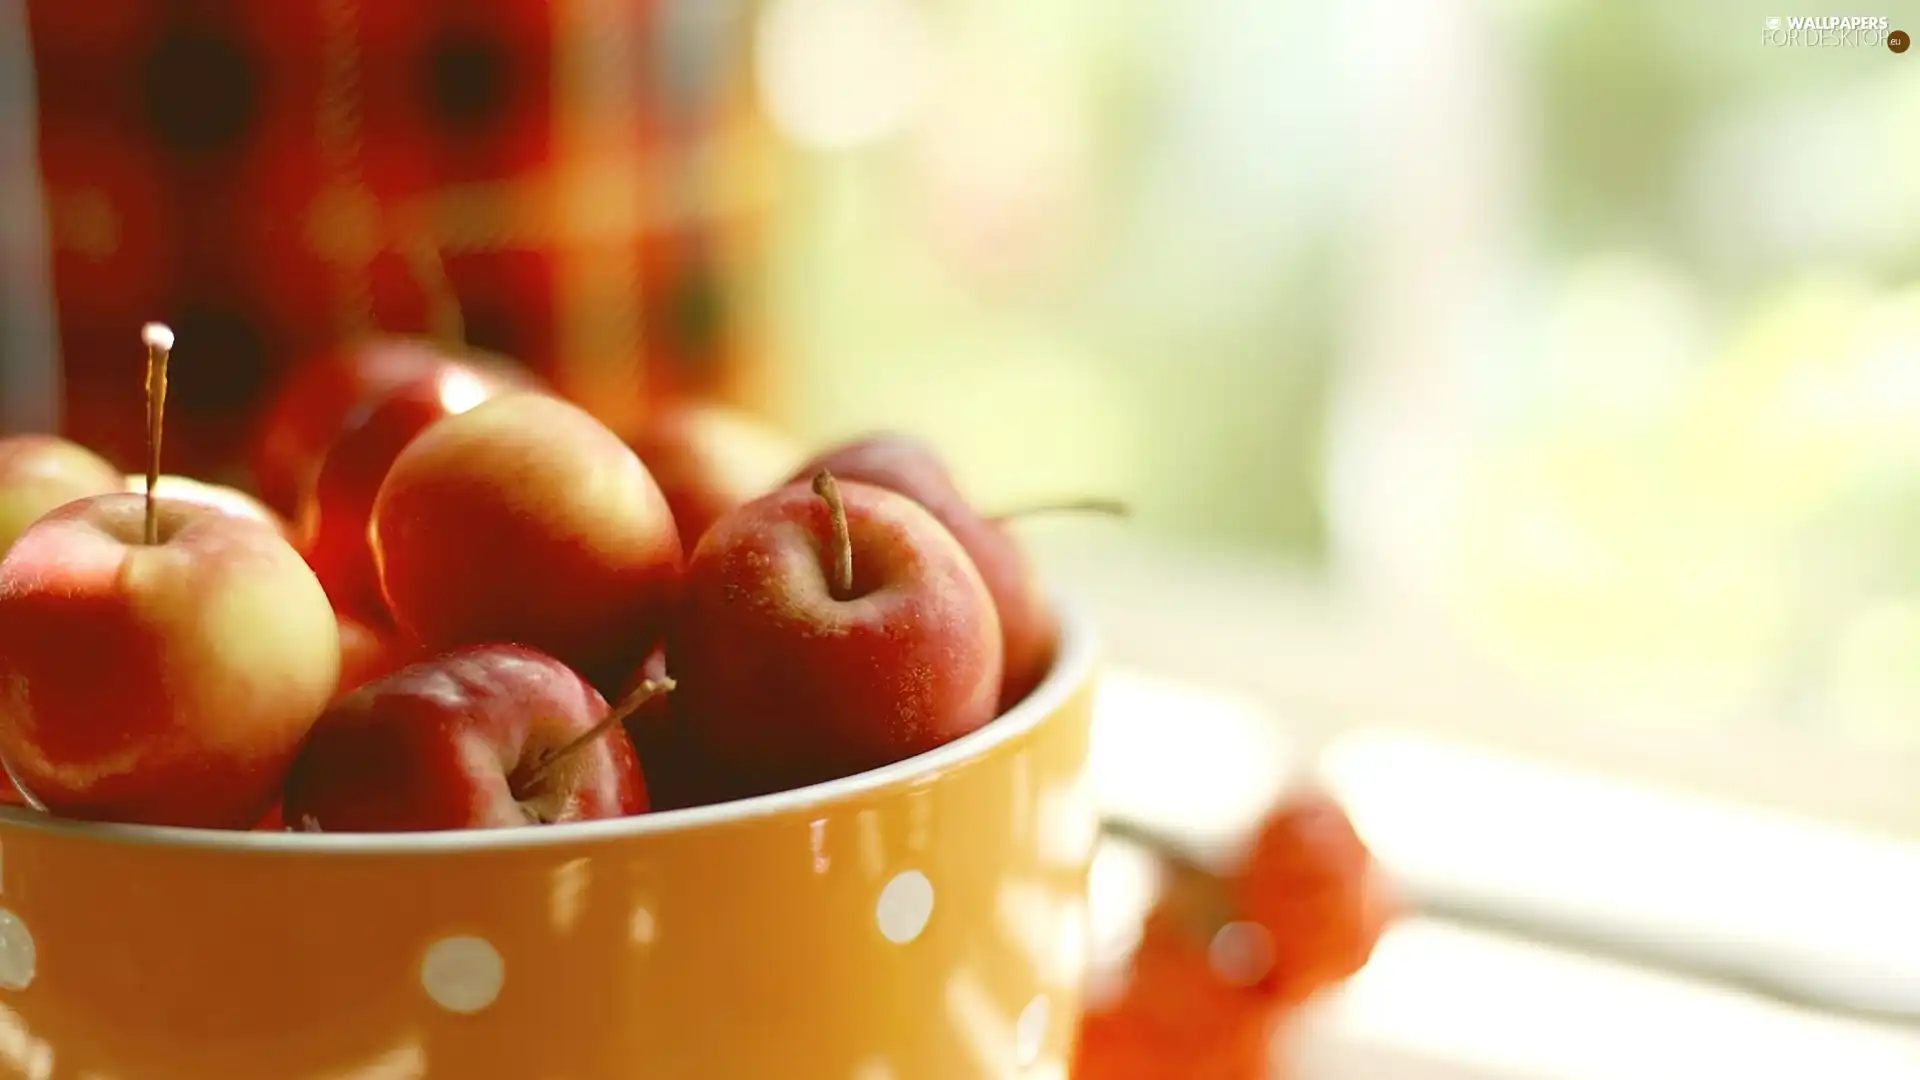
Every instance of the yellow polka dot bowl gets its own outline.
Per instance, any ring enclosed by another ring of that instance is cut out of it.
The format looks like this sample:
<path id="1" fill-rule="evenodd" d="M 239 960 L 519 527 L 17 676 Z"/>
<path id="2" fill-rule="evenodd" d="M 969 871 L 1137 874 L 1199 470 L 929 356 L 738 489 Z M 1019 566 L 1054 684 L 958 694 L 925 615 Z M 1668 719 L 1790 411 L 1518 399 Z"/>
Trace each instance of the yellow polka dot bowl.
<path id="1" fill-rule="evenodd" d="M 967 1080 L 1064 1077 L 1077 1020 L 1086 934 L 1085 885 L 1098 822 L 1086 771 L 1096 652 L 1084 621 L 1069 611 L 1060 662 L 1034 696 L 985 728 L 926 755 L 857 777 L 740 802 L 605 822 L 511 830 L 377 836 L 226 833 L 57 822 L 23 812 L 0 812 L 0 1079 L 55 1080 Z"/>

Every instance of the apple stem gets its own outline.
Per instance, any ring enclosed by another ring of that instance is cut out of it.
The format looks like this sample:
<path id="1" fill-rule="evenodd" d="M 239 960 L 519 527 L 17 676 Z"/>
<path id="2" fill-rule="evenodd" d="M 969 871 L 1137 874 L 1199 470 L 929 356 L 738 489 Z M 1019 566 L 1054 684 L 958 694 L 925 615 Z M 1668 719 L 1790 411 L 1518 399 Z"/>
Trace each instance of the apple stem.
<path id="1" fill-rule="evenodd" d="M 1107 817 L 1101 821 L 1101 835 L 1134 847 L 1152 856 L 1170 873 L 1199 885 L 1210 899 L 1207 905 L 1211 909 L 1201 930 L 1208 942 L 1219 929 L 1239 917 L 1229 891 L 1227 877 L 1207 864 L 1186 845 L 1151 827 L 1130 819 Z"/>
<path id="2" fill-rule="evenodd" d="M 144 537 L 146 545 L 156 545 L 159 540 L 158 500 L 156 492 L 160 469 L 164 408 L 167 391 L 167 374 L 168 362 L 175 335 L 164 323 L 150 322 L 142 327 L 142 339 L 147 351 L 146 384 L 148 439 L 145 500 Z"/>
<path id="3" fill-rule="evenodd" d="M 645 680 L 602 720 L 557 750 L 546 755 L 529 771 L 518 786 L 523 790 L 530 790 L 555 767 L 622 724 L 642 706 L 658 695 L 673 690 L 677 684 L 671 677 Z"/>
<path id="4" fill-rule="evenodd" d="M 990 520 L 998 525 L 1026 517 L 1056 514 L 1088 514 L 1120 518 L 1130 518 L 1134 512 L 1128 504 L 1118 499 L 1098 496 L 1043 502 L 1019 507 L 993 515 Z"/>
<path id="5" fill-rule="evenodd" d="M 831 587 L 836 598 L 844 599 L 852 595 L 854 584 L 853 554 L 849 523 L 837 482 L 829 470 L 822 469 L 813 478 L 812 489 L 828 506 L 833 532 L 834 554 L 835 558 Z"/>
<path id="6" fill-rule="evenodd" d="M 1132 819 L 1108 816 L 1102 819 L 1099 827 L 1102 835 L 1149 853 L 1171 866 L 1198 873 L 1213 873 L 1203 867 L 1199 858 L 1184 844 L 1166 835 L 1159 830 Z"/>

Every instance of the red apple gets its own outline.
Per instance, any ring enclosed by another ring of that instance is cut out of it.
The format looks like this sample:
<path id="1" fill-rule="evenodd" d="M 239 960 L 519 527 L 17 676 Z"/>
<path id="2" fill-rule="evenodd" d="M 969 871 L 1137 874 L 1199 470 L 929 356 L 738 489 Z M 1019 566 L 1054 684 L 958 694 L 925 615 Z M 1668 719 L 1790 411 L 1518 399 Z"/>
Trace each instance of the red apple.
<path id="1" fill-rule="evenodd" d="M 326 454 L 302 507 L 300 531 L 303 550 L 336 607 L 366 617 L 388 618 L 368 536 L 374 499 L 389 469 L 407 444 L 438 419 L 464 412 L 496 394 L 497 387 L 464 367 L 448 365 L 433 374 L 411 382 L 355 409 Z"/>
<path id="2" fill-rule="evenodd" d="M 293 537 L 293 530 L 283 518 L 259 500 L 237 489 L 178 475 L 163 474 L 157 479 L 156 492 L 162 499 L 199 504 L 218 511 L 252 519 L 268 525 L 290 541 Z M 145 495 L 147 487 L 145 474 L 126 474 L 123 490 L 138 495 Z"/>
<path id="3" fill-rule="evenodd" d="M 158 543 L 144 543 L 146 498 L 117 492 L 72 502 L 43 518 L 19 539 L 0 566 L 0 740 L 0 752 L 17 781 L 48 810 L 65 817 L 190 826 L 250 829 L 271 806 L 287 765 L 336 685 L 339 668 L 338 633 L 324 593 L 298 554 L 269 525 L 193 503 L 158 499 Z"/>
<path id="4" fill-rule="evenodd" d="M 609 718 L 609 708 L 598 692 L 560 661 L 522 646 L 486 644 L 409 666 L 368 684 L 335 703 L 320 717 L 286 779 L 284 815 L 293 828 L 326 832 L 392 832 L 504 827 L 606 818 L 642 813 L 648 808 L 646 786 L 630 741 L 617 722 L 584 744 L 577 741 Z M 576 747 L 549 766 L 544 763 L 568 746 Z"/>
<path id="5" fill-rule="evenodd" d="M 371 533 L 383 594 L 399 628 L 432 650 L 502 641 L 518 642 L 549 653 L 613 692 L 666 633 L 683 561 L 680 542 L 664 498 L 637 456 L 601 423 L 571 404 L 540 394 L 508 394 L 433 424 L 402 450 L 376 496 Z"/>
<path id="6" fill-rule="evenodd" d="M 923 443 L 901 434 L 880 434 L 844 444 L 817 457 L 794 476 L 798 480 L 827 468 L 839 479 L 875 485 L 909 497 L 925 508 L 957 539 L 979 571 L 998 612 L 1003 639 L 1004 683 L 998 697 L 1002 712 L 1026 697 L 1045 677 L 1053 663 L 1059 636 L 1058 617 L 1040 586 L 1022 545 L 997 522 L 986 519 L 963 497 L 938 455 Z"/>
<path id="7" fill-rule="evenodd" d="M 1262 820 L 1230 886 L 1236 909 L 1269 931 L 1274 954 L 1262 988 L 1288 1002 L 1301 1001 L 1356 974 L 1368 960 L 1386 928 L 1400 911 L 1383 871 L 1342 806 L 1326 791 L 1310 788 L 1292 794 Z"/>
<path id="8" fill-rule="evenodd" d="M 638 434 L 628 440 L 655 479 L 667 501 L 684 545 L 692 547 L 719 516 L 773 489 L 804 456 L 796 444 L 752 416 L 723 406 L 675 403 L 651 415 Z"/>
<path id="9" fill-rule="evenodd" d="M 458 363 L 498 385 L 532 389 L 538 379 L 508 359 L 480 352 L 455 353 L 428 339 L 382 335 L 362 339 L 297 366 L 281 384 L 261 418 L 250 455 L 255 484 L 265 501 L 283 513 L 297 514 L 301 496 L 347 417 L 361 404 Z"/>
<path id="10" fill-rule="evenodd" d="M 122 473 L 103 457 L 71 441 L 48 435 L 21 435 L 0 439 L 0 556 L 4 554 L 18 537 L 49 511 L 76 499 L 121 490 Z"/>
<path id="11" fill-rule="evenodd" d="M 287 832 L 282 805 L 276 801 L 274 805 L 261 820 L 254 827 L 252 831 L 269 832 Z"/>
<path id="12" fill-rule="evenodd" d="M 995 716 L 1001 673 L 1000 629 L 991 598 L 970 559 L 949 532 L 919 504 L 885 489 L 821 476 L 813 489 L 797 485 L 782 488 L 720 519 L 699 544 L 686 569 L 682 609 L 668 652 L 678 684 L 672 713 L 703 758 L 759 791 L 822 781 L 912 757 L 976 729 Z"/>

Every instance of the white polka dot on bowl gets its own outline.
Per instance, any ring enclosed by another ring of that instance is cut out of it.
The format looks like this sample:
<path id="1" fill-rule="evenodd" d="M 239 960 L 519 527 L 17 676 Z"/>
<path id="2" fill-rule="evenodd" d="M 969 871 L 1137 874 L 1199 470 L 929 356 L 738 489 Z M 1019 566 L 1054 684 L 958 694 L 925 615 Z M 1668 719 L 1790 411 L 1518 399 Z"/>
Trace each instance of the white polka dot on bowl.
<path id="1" fill-rule="evenodd" d="M 887 940 L 896 944 L 907 944 L 918 938 L 929 922 L 935 900 L 934 888 L 928 878 L 918 870 L 908 870 L 894 876 L 882 890 L 876 906 L 875 915 L 879 930 Z"/>
<path id="2" fill-rule="evenodd" d="M 13 911 L 0 908 L 0 989 L 16 991 L 25 989 L 33 982 L 37 969 L 37 945 L 27 924 Z"/>
<path id="3" fill-rule="evenodd" d="M 462 935 L 440 939 L 428 949 L 420 968 L 421 984 L 430 998 L 448 1011 L 463 1014 L 476 1013 L 491 1005 L 498 996 L 504 984 L 504 962 L 497 950 L 482 938 Z"/>

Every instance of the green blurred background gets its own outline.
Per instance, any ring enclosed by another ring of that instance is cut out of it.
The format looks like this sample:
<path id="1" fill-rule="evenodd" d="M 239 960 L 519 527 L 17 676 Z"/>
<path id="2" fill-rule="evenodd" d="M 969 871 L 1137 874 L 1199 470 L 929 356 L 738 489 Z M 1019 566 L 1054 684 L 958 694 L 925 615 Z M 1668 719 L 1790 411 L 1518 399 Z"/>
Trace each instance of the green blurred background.
<path id="1" fill-rule="evenodd" d="M 819 439 L 881 425 L 919 430 L 946 449 L 983 503 L 1065 494 L 1116 494 L 1136 505 L 1139 531 L 1194 559 L 1251 553 L 1456 628 L 1521 678 L 1559 693 L 1692 722 L 1810 726 L 1882 747 L 1920 748 L 1920 154 L 1920 54 L 1872 46 L 1782 47 L 1764 41 L 1766 18 L 1797 14 L 1744 0 L 1188 0 L 770 0 L 754 20 L 756 79 L 793 169 L 762 277 L 786 379 L 785 420 Z M 1851 13 L 1920 31 L 1920 3 L 1887 3 Z"/>

